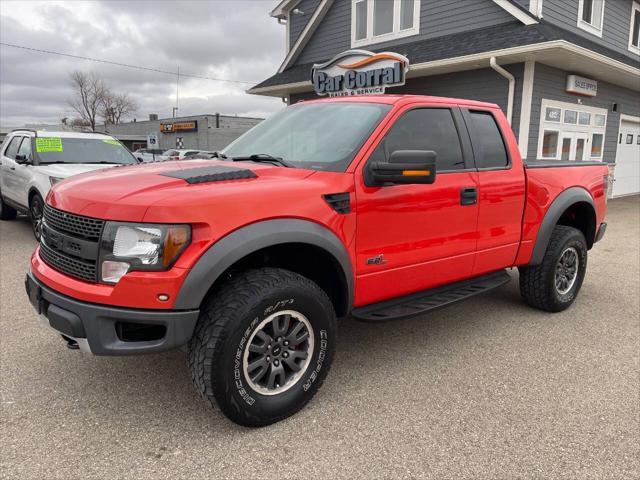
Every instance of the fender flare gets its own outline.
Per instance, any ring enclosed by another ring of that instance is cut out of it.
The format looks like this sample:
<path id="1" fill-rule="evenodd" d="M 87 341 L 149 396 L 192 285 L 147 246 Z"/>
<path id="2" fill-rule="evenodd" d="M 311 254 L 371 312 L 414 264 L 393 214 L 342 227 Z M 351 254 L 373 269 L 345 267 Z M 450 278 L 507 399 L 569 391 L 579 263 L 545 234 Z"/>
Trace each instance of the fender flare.
<path id="1" fill-rule="evenodd" d="M 340 266 L 348 288 L 347 307 L 350 312 L 354 296 L 354 278 L 350 257 L 346 248 L 339 238 L 327 228 L 310 221 L 295 219 L 275 219 L 254 223 L 241 228 L 215 242 L 200 258 L 189 272 L 181 287 L 173 307 L 180 310 L 195 309 L 199 308 L 206 294 L 217 279 L 232 265 L 248 255 L 264 248 L 286 243 L 300 243 L 312 245 L 321 248 L 331 254 Z"/>
<path id="2" fill-rule="evenodd" d="M 585 202 L 589 204 L 595 210 L 594 202 L 590 194 L 584 189 L 580 187 L 571 187 L 558 195 L 548 208 L 537 234 L 533 251 L 531 258 L 528 265 L 539 265 L 542 261 L 553 231 L 563 213 L 570 207 L 576 203 Z"/>

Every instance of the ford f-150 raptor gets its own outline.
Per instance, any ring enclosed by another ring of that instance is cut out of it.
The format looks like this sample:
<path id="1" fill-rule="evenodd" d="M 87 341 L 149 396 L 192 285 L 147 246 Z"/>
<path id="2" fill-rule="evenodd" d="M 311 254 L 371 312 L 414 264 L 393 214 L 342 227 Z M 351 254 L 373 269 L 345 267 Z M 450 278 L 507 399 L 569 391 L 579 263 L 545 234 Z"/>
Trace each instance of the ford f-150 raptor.
<path id="1" fill-rule="evenodd" d="M 62 335 L 68 346 L 99 355 L 143 354 L 186 346 L 193 383 L 201 395 L 239 425 L 264 426 L 296 413 L 313 397 L 329 371 L 336 345 L 336 318 L 349 316 L 375 323 L 414 316 L 505 284 L 510 278 L 505 269 L 518 267 L 521 295 L 531 306 L 554 313 L 566 309 L 576 299 L 585 275 L 588 250 L 604 235 L 608 168 L 599 162 L 523 162 L 507 119 L 495 104 L 433 97 L 381 95 L 308 101 L 292 105 L 247 132 L 212 160 L 172 161 L 112 168 L 107 175 L 86 173 L 56 184 L 45 201 L 42 242 L 33 254 L 25 288 L 42 321 Z"/>

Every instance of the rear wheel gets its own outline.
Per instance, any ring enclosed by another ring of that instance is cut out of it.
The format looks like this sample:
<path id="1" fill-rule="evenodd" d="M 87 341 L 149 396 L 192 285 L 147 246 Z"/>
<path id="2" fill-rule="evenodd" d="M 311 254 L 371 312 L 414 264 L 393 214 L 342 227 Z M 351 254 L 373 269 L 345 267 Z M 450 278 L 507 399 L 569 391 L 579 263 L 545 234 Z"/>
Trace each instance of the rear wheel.
<path id="1" fill-rule="evenodd" d="M 15 219 L 17 215 L 17 211 L 6 203 L 2 197 L 1 192 L 0 193 L 0 220 L 11 220 Z"/>
<path id="2" fill-rule="evenodd" d="M 521 294 L 528 304 L 537 308 L 552 312 L 559 312 L 569 307 L 578 295 L 586 272 L 587 260 L 587 246 L 583 233 L 572 227 L 558 225 L 554 229 L 542 262 L 539 266 L 520 267 L 520 288 Z"/>
<path id="3" fill-rule="evenodd" d="M 336 319 L 333 306 L 325 292 L 309 279 L 284 269 L 264 268 L 240 273 L 206 299 L 193 337 L 189 344 L 189 362 L 194 385 L 201 395 L 211 403 L 216 403 L 227 417 L 238 424 L 256 427 L 271 424 L 294 414 L 308 403 L 322 384 L 330 368 L 335 348 Z"/>
<path id="4" fill-rule="evenodd" d="M 44 202 L 41 196 L 36 192 L 31 198 L 29 204 L 29 215 L 32 226 L 33 232 L 36 240 L 40 241 L 42 233 L 42 223 L 44 207 Z"/>

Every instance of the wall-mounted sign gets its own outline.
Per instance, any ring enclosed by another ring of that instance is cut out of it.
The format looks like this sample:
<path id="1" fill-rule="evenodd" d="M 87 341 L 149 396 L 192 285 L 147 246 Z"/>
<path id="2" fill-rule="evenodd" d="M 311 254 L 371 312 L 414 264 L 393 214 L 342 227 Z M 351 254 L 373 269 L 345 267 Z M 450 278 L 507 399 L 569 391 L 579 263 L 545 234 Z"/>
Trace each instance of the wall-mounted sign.
<path id="1" fill-rule="evenodd" d="M 406 74 L 409 70 L 409 60 L 405 56 L 390 52 L 375 53 L 364 50 L 349 50 L 339 54 L 326 63 L 312 65 L 312 81 L 315 91 L 319 95 L 327 95 L 331 97 L 372 94 L 384 94 L 386 87 L 405 85 Z"/>
<path id="2" fill-rule="evenodd" d="M 160 123 L 160 130 L 162 133 L 185 132 L 193 131 L 197 131 L 197 121 L 186 121 L 184 122 L 164 123 Z"/>
<path id="3" fill-rule="evenodd" d="M 148 134 L 147 137 L 147 148 L 149 149 L 153 149 L 158 147 L 158 135 L 154 133 L 152 134 Z"/>
<path id="4" fill-rule="evenodd" d="M 568 75 L 566 83 L 566 92 L 571 93 L 587 96 L 593 97 L 597 95 L 598 82 L 595 80 L 575 75 Z"/>

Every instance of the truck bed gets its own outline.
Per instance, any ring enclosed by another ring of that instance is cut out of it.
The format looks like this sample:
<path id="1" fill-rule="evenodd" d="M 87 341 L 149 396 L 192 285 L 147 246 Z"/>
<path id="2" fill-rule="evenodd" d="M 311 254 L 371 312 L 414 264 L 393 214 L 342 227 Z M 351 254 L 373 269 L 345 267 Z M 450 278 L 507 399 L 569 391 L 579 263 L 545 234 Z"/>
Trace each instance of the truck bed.
<path id="1" fill-rule="evenodd" d="M 609 169 L 606 163 L 589 161 L 585 162 L 546 160 L 530 160 L 524 162 L 526 178 L 526 201 L 522 229 L 522 241 L 516 264 L 527 264 L 531 258 L 536 238 L 545 214 L 558 196 L 565 191 L 572 188 L 580 188 L 586 190 L 592 198 L 595 206 L 596 221 L 595 228 L 603 221 L 606 213 L 606 203 Z"/>

